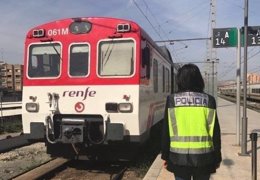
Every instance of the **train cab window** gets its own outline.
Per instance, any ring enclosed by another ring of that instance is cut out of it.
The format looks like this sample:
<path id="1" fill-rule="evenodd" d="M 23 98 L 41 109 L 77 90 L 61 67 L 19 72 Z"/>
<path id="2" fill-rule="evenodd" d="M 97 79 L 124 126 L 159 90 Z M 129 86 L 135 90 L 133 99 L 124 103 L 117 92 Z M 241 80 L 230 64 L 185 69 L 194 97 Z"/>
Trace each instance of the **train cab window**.
<path id="1" fill-rule="evenodd" d="M 87 76 L 89 71 L 89 46 L 86 44 L 75 44 L 70 47 L 70 51 L 69 68 L 69 75 L 72 76 L 78 77 L 79 76 Z"/>
<path id="2" fill-rule="evenodd" d="M 155 93 L 158 92 L 158 62 L 155 58 L 153 61 L 153 79 L 154 91 Z"/>
<path id="3" fill-rule="evenodd" d="M 98 54 L 98 74 L 101 76 L 131 76 L 134 72 L 134 60 L 135 44 L 133 40 L 112 40 L 110 41 L 103 41 L 99 43 Z"/>
<path id="4" fill-rule="evenodd" d="M 60 62 L 61 56 L 60 58 L 61 47 L 60 45 L 56 43 L 57 44 L 43 44 L 31 45 L 29 49 L 28 73 L 28 75 L 30 78 L 51 77 L 55 77 L 59 76 L 60 72 Z"/>

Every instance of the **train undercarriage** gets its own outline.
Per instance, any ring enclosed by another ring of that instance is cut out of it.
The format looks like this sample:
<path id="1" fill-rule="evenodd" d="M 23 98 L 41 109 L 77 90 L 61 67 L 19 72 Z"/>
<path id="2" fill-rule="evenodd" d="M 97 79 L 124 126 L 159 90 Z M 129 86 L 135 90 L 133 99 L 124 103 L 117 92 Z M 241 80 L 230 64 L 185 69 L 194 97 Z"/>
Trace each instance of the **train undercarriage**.
<path id="1" fill-rule="evenodd" d="M 148 132 L 147 132 L 140 136 L 134 136 L 124 135 L 124 129 L 123 124 L 117 123 L 112 123 L 108 120 L 104 121 L 101 115 L 65 115 L 57 114 L 52 117 L 47 116 L 46 121 L 46 126 L 41 123 L 31 123 L 31 135 L 30 139 L 44 139 L 46 143 L 47 153 L 54 157 L 63 157 L 71 159 L 81 159 L 104 160 L 128 160 L 132 158 L 135 153 L 145 140 L 144 139 L 148 137 Z"/>

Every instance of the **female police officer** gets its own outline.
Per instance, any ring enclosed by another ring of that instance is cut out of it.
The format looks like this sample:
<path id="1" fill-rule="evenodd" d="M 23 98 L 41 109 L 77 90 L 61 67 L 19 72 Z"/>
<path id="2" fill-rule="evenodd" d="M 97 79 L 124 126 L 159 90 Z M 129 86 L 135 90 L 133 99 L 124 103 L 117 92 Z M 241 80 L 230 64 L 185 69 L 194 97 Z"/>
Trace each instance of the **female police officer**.
<path id="1" fill-rule="evenodd" d="M 162 135 L 162 155 L 161 157 L 164 161 L 164 166 L 170 171 L 174 173 L 176 180 L 190 180 L 192 176 L 194 180 L 209 180 L 211 173 L 214 173 L 219 166 L 222 159 L 221 156 L 221 148 L 220 129 L 216 111 L 216 103 L 214 97 L 203 92 L 204 88 L 204 82 L 199 69 L 195 64 L 187 64 L 180 68 L 177 75 L 178 92 L 167 97 L 165 112 L 165 116 Z"/>

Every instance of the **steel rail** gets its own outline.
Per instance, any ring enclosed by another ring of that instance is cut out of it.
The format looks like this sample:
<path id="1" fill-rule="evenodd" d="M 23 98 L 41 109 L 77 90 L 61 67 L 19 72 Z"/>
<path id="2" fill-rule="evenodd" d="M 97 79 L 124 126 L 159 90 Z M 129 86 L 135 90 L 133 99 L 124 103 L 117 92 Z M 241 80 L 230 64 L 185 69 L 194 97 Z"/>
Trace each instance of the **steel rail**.
<path id="1" fill-rule="evenodd" d="M 14 178 L 11 179 L 16 180 L 24 180 L 29 179 L 27 180 L 40 179 L 42 177 L 43 177 L 54 171 L 58 168 L 64 165 L 70 161 L 69 159 L 59 158 L 55 158 L 57 159 L 54 159 L 33 169 L 27 172 L 17 176 Z"/>
<path id="2" fill-rule="evenodd" d="M 20 136 L 9 137 L 11 138 L 1 139 L 0 142 L 0 153 L 6 152 L 12 149 L 20 147 L 31 144 L 33 143 L 28 141 L 28 136 L 26 135 L 18 135 Z"/>

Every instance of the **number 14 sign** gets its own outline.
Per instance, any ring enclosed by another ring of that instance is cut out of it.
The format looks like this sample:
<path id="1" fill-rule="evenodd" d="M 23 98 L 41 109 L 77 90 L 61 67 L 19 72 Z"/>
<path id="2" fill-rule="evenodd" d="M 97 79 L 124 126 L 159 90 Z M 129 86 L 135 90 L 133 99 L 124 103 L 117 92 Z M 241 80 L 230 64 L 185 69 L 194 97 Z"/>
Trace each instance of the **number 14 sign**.
<path id="1" fill-rule="evenodd" d="M 238 31 L 237 28 L 216 28 L 218 29 L 213 29 L 213 38 L 212 43 L 213 41 L 213 47 L 215 48 L 232 47 L 237 47 L 237 35 Z"/>

